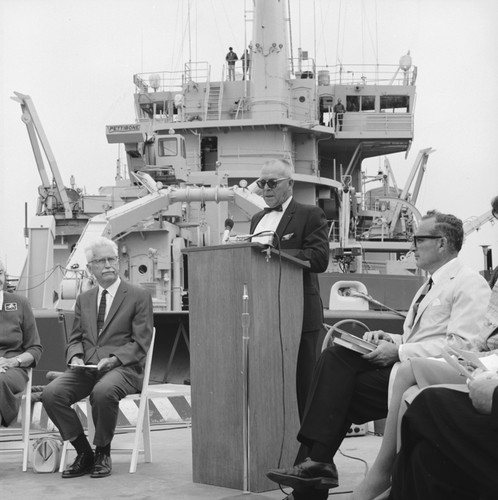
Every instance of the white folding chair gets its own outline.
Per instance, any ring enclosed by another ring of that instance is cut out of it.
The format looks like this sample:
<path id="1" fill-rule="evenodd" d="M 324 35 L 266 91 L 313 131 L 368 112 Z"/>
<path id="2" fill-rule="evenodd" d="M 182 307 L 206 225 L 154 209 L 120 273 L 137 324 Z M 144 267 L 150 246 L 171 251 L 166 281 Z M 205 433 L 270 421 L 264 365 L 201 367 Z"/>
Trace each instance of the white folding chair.
<path id="1" fill-rule="evenodd" d="M 22 445 L 17 447 L 1 448 L 0 453 L 22 452 L 23 456 L 22 469 L 23 473 L 27 471 L 27 466 L 28 462 L 30 437 L 31 413 L 32 374 L 32 368 L 28 368 L 28 380 L 22 396 L 21 409 L 21 419 L 22 441 Z"/>
<path id="2" fill-rule="evenodd" d="M 134 430 L 134 439 L 132 448 L 121 448 L 111 449 L 112 453 L 119 453 L 132 451 L 129 473 L 136 473 L 139 453 L 143 453 L 146 464 L 152 462 L 151 442 L 149 412 L 149 399 L 148 390 L 156 332 L 155 327 L 153 330 L 151 344 L 146 359 L 142 391 L 139 393 L 128 395 L 120 401 L 131 400 L 139 400 L 138 415 L 136 424 Z M 89 441 L 92 443 L 95 431 L 90 401 L 89 397 L 85 398 L 87 417 L 87 429 Z M 65 441 L 63 447 L 61 455 L 61 461 L 59 469 L 62 473 L 65 467 L 69 441 Z M 140 436 L 143 435 L 143 450 L 140 449 Z"/>

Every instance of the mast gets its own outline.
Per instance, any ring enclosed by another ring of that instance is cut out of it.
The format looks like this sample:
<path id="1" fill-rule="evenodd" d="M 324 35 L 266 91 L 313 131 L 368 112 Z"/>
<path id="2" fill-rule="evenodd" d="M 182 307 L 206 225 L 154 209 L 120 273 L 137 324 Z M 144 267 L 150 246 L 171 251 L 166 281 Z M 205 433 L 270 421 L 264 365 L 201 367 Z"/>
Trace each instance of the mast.
<path id="1" fill-rule="evenodd" d="M 251 50 L 252 54 L 253 87 L 252 114 L 253 118 L 269 120 L 288 116 L 289 100 L 290 100 L 288 60 L 288 39 L 286 27 L 286 3 L 282 0 L 255 0 L 255 16 L 253 26 L 253 34 Z"/>

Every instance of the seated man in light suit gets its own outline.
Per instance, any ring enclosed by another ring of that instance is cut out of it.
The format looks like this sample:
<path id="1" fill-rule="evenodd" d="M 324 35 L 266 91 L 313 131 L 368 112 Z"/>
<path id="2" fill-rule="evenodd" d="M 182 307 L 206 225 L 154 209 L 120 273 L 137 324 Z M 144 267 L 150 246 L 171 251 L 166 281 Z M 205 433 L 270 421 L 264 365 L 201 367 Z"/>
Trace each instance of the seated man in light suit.
<path id="1" fill-rule="evenodd" d="M 303 445 L 309 447 L 309 458 L 289 469 L 276 469 L 268 472 L 268 477 L 278 483 L 293 487 L 293 499 L 327 499 L 327 489 L 338 485 L 338 477 L 333 458 L 352 422 L 362 423 L 383 418 L 387 415 L 387 399 L 390 374 L 394 363 L 418 357 L 440 357 L 442 351 L 447 344 L 469 349 L 475 343 L 481 321 L 484 316 L 490 293 L 490 289 L 483 277 L 476 272 L 462 265 L 457 258 L 463 242 L 463 225 L 461 220 L 453 216 L 432 211 L 422 218 L 414 240 L 414 252 L 418 267 L 428 272 L 431 278 L 416 294 L 404 324 L 403 334 L 386 333 L 382 331 L 369 332 L 364 336 L 377 344 L 377 349 L 363 356 L 336 345 L 326 349 L 319 358 L 298 439 Z"/>
<path id="2" fill-rule="evenodd" d="M 102 478 L 110 475 L 112 470 L 110 448 L 116 427 L 120 400 L 127 395 L 139 392 L 142 386 L 145 358 L 151 342 L 153 327 L 152 299 L 146 290 L 123 281 L 118 277 L 119 266 L 117 245 L 112 241 L 100 236 L 85 251 L 89 271 L 94 275 L 99 286 L 79 295 L 76 301 L 74 322 L 66 351 L 67 362 L 70 366 L 68 370 L 45 387 L 43 393 L 43 403 L 48 415 L 60 431 L 62 438 L 70 441 L 77 451 L 77 457 L 73 464 L 61 474 L 63 478 L 74 478 L 90 473 L 92 478 Z M 93 420 L 95 424 L 95 456 L 84 432 L 80 420 L 71 405 L 90 395 Z M 96 369 L 83 367 L 86 365 L 96 365 Z"/>
<path id="3" fill-rule="evenodd" d="M 267 231 L 275 233 L 274 238 L 266 236 L 260 240 L 256 237 L 252 241 L 265 243 L 270 240 L 275 247 L 301 260 L 309 262 L 311 268 L 303 270 L 303 287 L 304 303 L 302 331 L 298 355 L 296 380 L 299 417 L 302 418 L 316 360 L 319 352 L 318 347 L 319 336 L 323 323 L 323 306 L 321 300 L 317 273 L 323 272 L 327 269 L 329 256 L 328 227 L 325 215 L 319 207 L 299 203 L 293 199 L 293 167 L 285 160 L 270 160 L 263 165 L 260 176 L 257 183 L 269 208 L 254 214 L 250 227 L 251 235 Z"/>

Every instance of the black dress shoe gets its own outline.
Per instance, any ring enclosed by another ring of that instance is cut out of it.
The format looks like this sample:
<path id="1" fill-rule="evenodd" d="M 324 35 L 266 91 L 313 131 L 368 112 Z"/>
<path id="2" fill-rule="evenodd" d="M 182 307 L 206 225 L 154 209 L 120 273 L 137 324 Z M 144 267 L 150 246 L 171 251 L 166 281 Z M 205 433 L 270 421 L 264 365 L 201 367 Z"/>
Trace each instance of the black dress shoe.
<path id="1" fill-rule="evenodd" d="M 85 452 L 77 455 L 76 459 L 70 467 L 66 469 L 62 472 L 62 478 L 73 478 L 82 476 L 91 472 L 94 464 L 94 456 L 93 452 Z"/>
<path id="2" fill-rule="evenodd" d="M 269 479 L 281 485 L 289 486 L 297 490 L 310 489 L 326 489 L 338 487 L 338 474 L 335 465 L 312 461 L 309 457 L 303 462 L 291 468 L 285 469 L 272 469 L 266 474 Z"/>
<path id="3" fill-rule="evenodd" d="M 112 469 L 112 464 L 110 456 L 106 455 L 103 453 L 98 453 L 96 455 L 92 471 L 90 477 L 93 478 L 101 478 L 106 477 L 111 475 Z"/>
<path id="4" fill-rule="evenodd" d="M 307 489 L 297 490 L 293 490 L 293 492 L 288 495 L 284 500 L 328 500 L 328 490 L 322 489 L 313 489 L 309 488 Z"/>

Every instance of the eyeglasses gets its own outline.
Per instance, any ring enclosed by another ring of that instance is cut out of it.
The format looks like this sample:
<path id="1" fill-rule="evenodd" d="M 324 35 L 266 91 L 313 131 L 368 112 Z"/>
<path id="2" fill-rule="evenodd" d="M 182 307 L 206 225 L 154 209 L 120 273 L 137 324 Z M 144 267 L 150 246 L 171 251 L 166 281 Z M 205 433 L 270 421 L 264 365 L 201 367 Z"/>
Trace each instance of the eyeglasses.
<path id="1" fill-rule="evenodd" d="M 90 262 L 97 265 L 105 266 L 106 264 L 107 263 L 112 266 L 116 264 L 118 262 L 118 258 L 116 257 L 105 257 L 107 258 L 94 259 Z"/>
<path id="2" fill-rule="evenodd" d="M 415 246 L 416 246 L 421 242 L 424 240 L 429 239 L 437 239 L 442 238 L 445 236 L 437 235 L 414 235 L 412 240 L 414 245 Z"/>
<path id="3" fill-rule="evenodd" d="M 267 185 L 269 189 L 274 189 L 281 181 L 291 179 L 289 178 L 281 178 L 277 179 L 259 179 L 255 182 L 260 189 L 264 189 L 266 185 Z"/>

